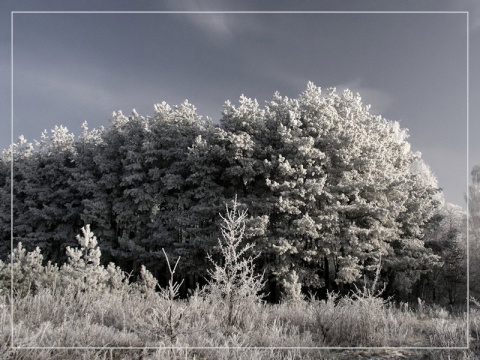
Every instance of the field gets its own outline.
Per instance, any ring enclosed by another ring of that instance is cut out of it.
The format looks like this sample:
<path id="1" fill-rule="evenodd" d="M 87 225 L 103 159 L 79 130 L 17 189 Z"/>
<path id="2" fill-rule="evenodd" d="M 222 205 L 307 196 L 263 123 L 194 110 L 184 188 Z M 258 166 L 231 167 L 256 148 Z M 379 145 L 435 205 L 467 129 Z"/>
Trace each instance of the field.
<path id="1" fill-rule="evenodd" d="M 67 249 L 68 262 L 61 266 L 44 262 L 39 248 L 28 253 L 20 243 L 10 256 L 10 262 L 0 264 L 1 295 L 0 332 L 1 359 L 243 359 L 314 359 L 389 358 L 432 359 L 474 359 L 479 355 L 480 313 L 473 309 L 468 320 L 465 310 L 450 311 L 419 299 L 414 303 L 398 303 L 391 297 L 385 298 L 379 282 L 380 264 L 374 281 L 345 295 L 329 292 L 325 300 L 302 294 L 298 278 L 293 274 L 283 300 L 278 304 L 267 303 L 262 297 L 263 276 L 255 272 L 254 255 L 247 256 L 253 245 L 242 245 L 245 212 L 238 212 L 235 206 L 223 219 L 222 238 L 218 244 L 223 259 L 220 263 L 208 256 L 213 268 L 207 285 L 190 292 L 186 299 L 179 298 L 182 281 L 176 280 L 175 273 L 180 257 L 172 267 L 165 250 L 164 255 L 171 278 L 163 288 L 144 266 L 135 282 L 131 281 L 126 273 L 111 263 L 107 267 L 100 263 L 101 252 L 97 240 L 89 226 L 82 228 L 82 235 L 77 236 L 79 247 Z M 469 351 L 399 349 L 403 347 L 467 347 L 467 335 L 471 341 Z M 314 349 L 319 348 L 358 347 L 362 350 Z M 472 306 L 477 307 L 478 302 L 472 298 Z M 368 350 L 372 347 L 391 349 Z M 66 349 L 75 346 L 82 349 Z M 8 287 L 13 284 L 12 293 Z"/>
<path id="2" fill-rule="evenodd" d="M 465 346 L 467 326 L 465 314 L 452 315 L 443 309 L 418 303 L 414 310 L 405 304 L 395 305 L 369 295 L 338 299 L 333 295 L 323 301 L 313 299 L 275 305 L 258 302 L 237 303 L 233 325 L 226 322 L 227 311 L 224 303 L 203 292 L 195 292 L 186 300 L 169 300 L 156 293 L 123 292 L 115 291 L 66 293 L 49 289 L 42 289 L 35 293 L 14 300 L 14 342 L 16 347 L 96 347 L 90 350 L 58 349 L 10 349 L 12 331 L 9 299 L 4 295 L 0 312 L 1 359 L 232 359 L 264 359 L 277 358 L 292 359 L 403 358 L 434 359 L 474 359 L 479 356 L 480 312 L 473 310 L 470 317 L 471 347 L 469 351 L 439 350 L 418 351 L 410 350 L 353 350 L 347 351 L 295 349 L 254 349 L 258 347 L 339 347 L 348 346 L 371 347 L 402 347 L 406 346 L 447 347 Z M 161 349 L 130 350 L 126 349 L 111 350 L 104 347 L 157 347 Z M 171 347 L 218 347 L 223 349 L 171 349 Z M 226 349 L 241 347 L 245 349 Z"/>

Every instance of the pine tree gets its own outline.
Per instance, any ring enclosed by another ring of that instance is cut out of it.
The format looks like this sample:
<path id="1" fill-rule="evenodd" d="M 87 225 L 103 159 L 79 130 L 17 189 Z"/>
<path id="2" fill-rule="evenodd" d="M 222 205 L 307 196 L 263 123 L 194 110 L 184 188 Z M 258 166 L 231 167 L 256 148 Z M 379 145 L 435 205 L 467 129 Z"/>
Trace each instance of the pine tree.
<path id="1" fill-rule="evenodd" d="M 434 254 L 440 257 L 438 264 L 431 269 L 431 271 L 423 275 L 420 281 L 416 284 L 416 288 L 414 299 L 418 297 L 439 304 L 447 304 L 452 305 L 465 302 L 466 298 L 466 288 L 467 284 L 466 271 L 467 258 L 466 249 L 466 231 L 467 227 L 465 211 L 459 206 L 448 203 L 443 203 L 432 219 L 427 228 L 424 239 L 426 247 L 432 249 Z"/>
<path id="2" fill-rule="evenodd" d="M 28 143 L 22 135 L 15 144 L 13 144 L 2 152 L 1 167 L 1 178 L 2 186 L 0 191 L 1 203 L 0 227 L 2 244 L 2 257 L 4 260 L 13 249 L 10 248 L 11 232 L 11 202 L 13 199 L 13 216 L 15 220 L 15 224 L 13 236 L 16 244 L 20 242 L 32 250 L 36 247 L 27 237 L 32 231 L 31 217 L 29 207 L 35 204 L 31 196 L 32 183 L 34 183 L 37 166 L 36 154 L 32 143 Z M 12 200 L 11 196 L 12 176 L 12 166 L 13 168 L 13 188 L 14 192 Z"/>
<path id="3" fill-rule="evenodd" d="M 201 241 L 205 234 L 201 230 L 209 216 L 203 213 L 208 206 L 206 202 L 199 202 L 202 198 L 201 194 L 207 192 L 208 188 L 203 188 L 201 183 L 204 179 L 200 178 L 195 172 L 199 166 L 204 166 L 204 161 L 197 161 L 195 154 L 195 141 L 203 135 L 208 124 L 197 114 L 194 106 L 186 101 L 179 105 L 172 107 L 165 103 L 155 104 L 155 114 L 149 125 L 151 136 L 148 146 L 144 146 L 144 156 L 149 169 L 143 191 L 151 196 L 153 200 L 150 225 L 151 235 L 148 240 L 150 245 L 150 251 L 161 257 L 160 249 L 164 248 L 174 257 L 182 256 L 184 260 L 179 266 L 178 273 L 182 276 L 205 270 L 205 265 L 193 259 L 202 259 L 206 253 L 201 249 L 209 244 Z"/>
<path id="4" fill-rule="evenodd" d="M 254 262 L 258 256 L 249 255 L 250 250 L 255 246 L 251 243 L 243 244 L 245 232 L 245 221 L 247 217 L 247 210 L 240 211 L 236 197 L 230 210 L 227 204 L 225 217 L 221 216 L 223 222 L 221 226 L 221 230 L 222 238 L 218 240 L 218 249 L 220 257 L 220 261 L 216 261 L 213 255 L 209 253 L 208 258 L 213 266 L 213 270 L 209 270 L 210 278 L 208 288 L 210 295 L 214 297 L 215 301 L 220 301 L 225 304 L 227 311 L 226 319 L 228 324 L 231 325 L 238 321 L 240 312 L 248 309 L 251 305 L 259 300 L 259 294 L 262 290 L 264 285 L 263 276 L 256 273 Z"/>
<path id="5" fill-rule="evenodd" d="M 434 197 L 438 190 L 412 170 L 412 165 L 421 158 L 411 151 L 406 132 L 397 123 L 369 114 L 369 108 L 362 105 L 361 98 L 346 90 L 341 96 L 332 88 L 322 98 L 321 89 L 310 83 L 298 99 L 289 99 L 276 93 L 262 112 L 254 102 L 242 96 L 238 108 L 228 103 L 221 124 L 225 134 L 225 148 L 230 160 L 223 175 L 226 184 L 240 194 L 259 222 L 263 217 L 263 226 L 256 239 L 260 243 L 267 273 L 280 283 L 295 269 L 303 285 L 317 288 L 323 286 L 329 289 L 361 280 L 364 273 L 373 273 L 380 257 L 385 259 L 384 273 L 409 276 L 420 268 L 437 261 L 423 245 L 422 239 L 424 226 L 432 216 L 438 204 Z"/>
<path id="6" fill-rule="evenodd" d="M 311 82 L 296 100 L 276 94 L 262 109 L 257 101 L 241 96 L 238 106 L 226 101 L 219 126 L 197 115 L 195 107 L 187 102 L 171 108 L 167 103 L 156 104 L 154 117 L 141 117 L 134 111 L 130 117 L 114 112 L 108 129 L 88 131 L 85 123 L 83 135 L 76 141 L 64 127 L 55 128 L 49 138 L 45 132 L 36 149 L 24 140 L 11 149 L 14 159 L 14 214 L 16 221 L 14 237 L 28 248 L 41 247 L 50 259 L 60 259 L 63 250 L 83 223 L 91 223 L 102 240 L 99 245 L 109 260 L 114 260 L 125 270 L 139 269 L 142 262 L 157 275 L 162 273 L 161 249 L 165 248 L 174 259 L 183 256 L 178 271 L 179 276 L 206 274 L 205 256 L 213 247 L 218 234 L 216 216 L 225 200 L 238 194 L 240 202 L 249 209 L 244 238 L 246 243 L 255 243 L 261 252 L 258 265 L 265 272 L 272 299 L 278 300 L 278 285 L 288 287 L 294 271 L 303 287 L 332 289 L 347 286 L 373 274 L 379 259 L 383 259 L 382 275 L 391 285 L 391 292 L 411 284 L 439 260 L 424 245 L 425 231 L 440 205 L 438 185 L 418 154 L 413 152 L 407 140 L 407 132 L 397 123 L 371 114 L 359 96 L 348 91 L 338 94 L 333 88 L 324 93 Z M 1 197 L 6 200 L 9 190 L 9 160 L 4 155 L 0 168 Z M 9 239 L 9 204 L 4 202 L 0 211 L 0 229 L 4 243 Z"/>
<path id="7" fill-rule="evenodd" d="M 72 169 L 74 169 L 76 156 L 74 146 L 74 135 L 65 127 L 56 125 L 49 135 L 45 131 L 40 141 L 36 142 L 38 150 L 35 154 L 36 172 L 28 188 L 29 197 L 34 203 L 29 206 L 29 220 L 35 230 L 26 236 L 32 235 L 35 246 L 39 246 L 45 256 L 54 262 L 65 262 L 65 250 L 70 240 L 74 238 L 76 231 L 81 225 L 80 215 L 81 211 L 81 200 L 75 186 L 71 186 Z"/>
<path id="8" fill-rule="evenodd" d="M 477 165 L 473 168 L 471 173 L 472 177 L 471 185 L 469 187 L 468 201 L 469 227 L 469 251 L 470 259 L 469 257 L 470 277 L 470 292 L 476 299 L 480 299 L 480 166 Z"/>

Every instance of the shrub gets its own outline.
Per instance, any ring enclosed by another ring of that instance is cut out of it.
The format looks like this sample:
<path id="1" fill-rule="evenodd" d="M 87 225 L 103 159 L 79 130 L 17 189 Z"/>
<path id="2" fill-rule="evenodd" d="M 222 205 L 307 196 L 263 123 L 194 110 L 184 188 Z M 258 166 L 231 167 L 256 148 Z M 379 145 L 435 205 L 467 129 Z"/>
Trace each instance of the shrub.
<path id="1" fill-rule="evenodd" d="M 12 285 L 16 296 L 23 297 L 31 293 L 35 294 L 39 288 L 47 288 L 63 293 L 67 291 L 82 292 L 89 292 L 106 290 L 135 291 L 135 287 L 129 286 L 127 274 L 112 262 L 106 267 L 100 264 L 101 252 L 96 238 L 88 224 L 81 229 L 83 235 L 77 235 L 77 241 L 81 247 L 77 248 L 66 247 L 68 259 L 67 263 L 60 267 L 50 262 L 43 266 L 43 257 L 38 247 L 31 252 L 27 252 L 20 242 L 11 254 L 7 263 L 0 261 L 0 296 L 9 293 Z M 148 274 L 144 272 L 142 279 L 147 278 Z M 13 282 L 11 280 L 13 273 Z"/>
<path id="2" fill-rule="evenodd" d="M 13 287 L 14 295 L 22 297 L 35 292 L 40 288 L 50 287 L 56 287 L 59 276 L 59 271 L 58 267 L 49 261 L 46 266 L 43 266 L 43 257 L 38 246 L 33 252 L 27 252 L 20 241 L 17 246 L 10 255 L 7 264 L 0 260 L 0 295 L 10 294 L 11 287 Z"/>

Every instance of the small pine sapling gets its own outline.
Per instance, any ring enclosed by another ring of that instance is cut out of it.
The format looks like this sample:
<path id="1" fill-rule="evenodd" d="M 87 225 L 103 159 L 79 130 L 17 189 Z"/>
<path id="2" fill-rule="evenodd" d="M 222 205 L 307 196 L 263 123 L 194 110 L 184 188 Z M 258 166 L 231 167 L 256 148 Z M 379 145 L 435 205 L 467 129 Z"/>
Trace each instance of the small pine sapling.
<path id="1" fill-rule="evenodd" d="M 90 229 L 90 225 L 88 224 L 81 229 L 83 235 L 77 235 L 77 241 L 81 248 L 75 248 L 67 247 L 66 251 L 68 258 L 68 263 L 63 265 L 61 269 L 63 280 L 67 282 L 67 285 L 74 286 L 77 292 L 100 290 L 104 289 L 108 280 L 108 271 L 100 264 L 101 252 L 98 246 L 97 238 Z"/>
<path id="2" fill-rule="evenodd" d="M 109 290 L 110 291 L 127 291 L 135 288 L 129 286 L 129 278 L 130 276 L 113 263 L 109 263 L 107 267 L 100 264 L 101 255 L 101 251 L 96 237 L 88 224 L 81 229 L 83 235 L 77 235 L 77 241 L 81 248 L 75 248 L 67 247 L 66 251 L 68 258 L 68 263 L 61 266 L 61 279 L 65 288 L 73 287 L 78 292 L 85 292 Z"/>
<path id="3" fill-rule="evenodd" d="M 130 275 L 123 271 L 120 267 L 115 265 L 114 263 L 110 262 L 106 268 L 108 274 L 107 287 L 113 291 L 117 290 L 118 291 L 125 292 L 129 291 L 129 281 Z"/>
<path id="4" fill-rule="evenodd" d="M 283 301 L 290 304 L 296 304 L 300 303 L 304 300 L 304 296 L 302 295 L 301 286 L 301 282 L 299 282 L 299 276 L 294 269 L 289 275 L 287 279 L 284 279 L 282 283 L 283 287 Z"/>
<path id="5" fill-rule="evenodd" d="M 150 271 L 149 272 L 143 264 L 141 267 L 138 281 L 134 285 L 133 283 L 133 288 L 140 292 L 140 293 L 144 293 L 147 298 L 150 298 L 155 295 L 156 288 L 158 284 L 157 280 Z"/>
<path id="6" fill-rule="evenodd" d="M 227 325 L 234 325 L 236 317 L 238 317 L 239 311 L 242 306 L 247 308 L 252 304 L 260 299 L 258 295 L 263 288 L 265 283 L 263 278 L 263 274 L 256 275 L 254 262 L 259 255 L 247 257 L 246 253 L 255 246 L 251 243 L 242 246 L 245 232 L 245 222 L 247 215 L 247 210 L 239 211 L 237 199 L 235 196 L 232 209 L 226 206 L 226 217 L 220 215 L 223 221 L 221 225 L 221 231 L 222 239 L 218 239 L 218 246 L 222 260 L 221 264 L 214 260 L 211 254 L 206 255 L 213 266 L 213 270 L 208 270 L 210 278 L 208 285 L 208 292 L 218 300 L 225 304 L 227 309 Z"/>
<path id="7" fill-rule="evenodd" d="M 46 266 L 43 266 L 43 257 L 39 248 L 29 252 L 23 247 L 21 242 L 15 247 L 9 257 L 9 262 L 0 261 L 0 294 L 4 294 L 9 293 L 12 286 L 15 295 L 22 297 L 30 294 L 34 294 L 40 288 L 48 287 L 54 290 L 56 285 L 56 281 L 58 277 L 59 271 L 58 267 L 49 261 Z M 11 281 L 12 273 L 14 279 Z"/>
<path id="8" fill-rule="evenodd" d="M 8 267 L 13 276 L 13 282 L 12 280 L 14 294 L 18 296 L 25 296 L 35 290 L 36 286 L 38 286 L 37 281 L 39 275 L 43 269 L 42 263 L 43 257 L 38 247 L 33 251 L 27 253 L 25 248 L 23 248 L 22 243 L 19 243 L 17 247 L 13 251 L 10 256 L 11 262 Z M 10 276 L 10 271 L 8 273 Z"/>

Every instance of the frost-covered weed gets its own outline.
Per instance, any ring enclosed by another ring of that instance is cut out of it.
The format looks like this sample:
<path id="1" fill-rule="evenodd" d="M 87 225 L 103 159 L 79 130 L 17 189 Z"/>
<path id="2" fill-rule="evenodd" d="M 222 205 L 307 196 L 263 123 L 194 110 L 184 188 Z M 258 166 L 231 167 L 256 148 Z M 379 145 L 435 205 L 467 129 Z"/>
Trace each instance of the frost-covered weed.
<path id="1" fill-rule="evenodd" d="M 149 319 L 161 337 L 167 338 L 171 344 L 175 344 L 178 335 L 186 332 L 186 327 L 182 319 L 187 306 L 184 303 L 176 300 L 179 296 L 179 289 L 183 282 L 183 279 L 180 283 L 174 282 L 174 276 L 180 257 L 177 260 L 173 268 L 171 266 L 167 255 L 164 249 L 162 249 L 165 257 L 170 275 L 170 279 L 166 288 L 160 288 L 159 296 L 156 297 L 157 301 L 156 306 L 149 309 Z"/>
<path id="2" fill-rule="evenodd" d="M 427 322 L 419 320 L 414 312 L 406 313 L 388 306 L 379 309 L 372 319 L 377 325 L 376 333 L 362 327 L 362 317 L 354 312 L 361 310 L 351 301 L 343 301 L 333 295 L 326 302 L 317 300 L 310 303 L 306 301 L 294 305 L 286 304 L 256 304 L 240 324 L 225 328 L 225 317 L 216 316 L 221 305 L 211 304 L 201 296 L 185 301 L 175 300 L 174 306 L 183 307 L 182 330 L 176 337 L 176 346 L 204 347 L 239 346 L 249 347 L 256 346 L 278 347 L 283 346 L 339 346 L 364 344 L 371 347 L 375 341 L 391 346 L 431 346 L 429 334 L 437 343 L 462 336 L 462 326 L 442 327 L 436 323 L 436 329 Z M 150 313 L 146 310 L 158 306 L 157 300 L 145 297 L 139 293 L 106 292 L 100 296 L 94 292 L 60 294 L 49 289 L 41 289 L 35 295 L 31 294 L 15 300 L 15 311 L 14 334 L 20 346 L 148 346 L 159 347 L 171 346 L 170 338 L 158 337 L 158 328 L 152 327 Z M 0 348 L 6 351 L 10 335 L 9 306 L 0 310 Z M 225 354 L 214 350 L 196 351 L 197 358 L 228 358 Z M 125 350 L 116 352 L 117 358 L 128 359 L 138 358 L 135 353 Z M 160 350 L 156 355 L 152 351 L 144 358 L 169 358 L 174 355 Z M 80 354 L 65 352 L 62 358 L 81 358 Z M 330 325 L 324 341 L 320 324 Z M 266 359 L 272 358 L 263 353 L 255 353 L 259 358 Z M 464 320 L 453 318 L 448 321 L 454 323 Z M 38 358 L 46 359 L 50 356 L 40 354 Z M 9 358 L 5 354 L 0 352 L 0 358 Z M 89 358 L 95 359 L 96 353 L 91 353 Z M 274 358 L 283 358 L 278 352 Z M 37 358 L 29 352 L 30 358 Z M 421 337 L 422 331 L 427 337 Z"/>
<path id="3" fill-rule="evenodd" d="M 381 267 L 381 258 L 378 264 L 373 282 L 369 285 L 365 278 L 363 289 L 355 286 L 355 290 L 350 295 L 341 297 L 340 295 L 334 292 L 328 293 L 326 300 L 321 301 L 317 309 L 317 316 L 319 332 L 322 341 L 328 344 L 339 346 L 385 346 L 390 337 L 385 336 L 384 330 L 387 326 L 389 318 L 388 300 L 382 299 L 381 296 L 385 288 L 377 290 L 378 281 Z"/>
<path id="4" fill-rule="evenodd" d="M 106 267 L 100 265 L 98 245 L 88 226 L 77 239 L 81 248 L 68 250 L 69 262 L 60 268 L 52 264 L 42 265 L 42 257 L 39 250 L 28 253 L 19 245 L 12 254 L 13 264 L 2 264 L 0 273 L 4 286 L 10 284 L 9 273 L 12 265 L 16 275 L 14 284 L 16 288 L 14 334 L 17 346 L 140 346 L 164 347 L 174 345 L 179 346 L 218 347 L 353 346 L 357 345 L 368 346 L 461 346 L 460 340 L 465 336 L 465 319 L 445 315 L 441 308 L 421 308 L 427 319 L 422 321 L 417 313 L 404 305 L 397 309 L 387 300 L 380 298 L 381 291 L 375 291 L 376 281 L 344 297 L 331 292 L 326 300 L 306 300 L 299 298 L 276 305 L 262 303 L 258 296 L 263 280 L 253 274 L 253 257 L 248 257 L 238 240 L 242 238 L 245 212 L 239 213 L 235 204 L 224 219 L 224 237 L 219 246 L 224 259 L 222 265 L 214 264 L 212 280 L 206 289 L 196 289 L 186 301 L 178 299 L 179 284 L 172 280 L 178 261 L 172 269 L 166 256 L 171 277 L 169 284 L 158 292 L 156 279 L 143 267 L 138 283 L 130 284 L 127 275 L 112 264 Z M 9 292 L 4 292 L 0 309 L 0 358 L 82 358 L 80 353 L 68 350 L 60 355 L 49 351 L 10 353 L 8 349 L 11 331 L 9 319 Z M 233 352 L 226 350 L 185 351 L 181 353 L 173 351 L 146 351 L 147 358 L 231 358 Z M 126 359 L 137 358 L 140 352 L 118 351 L 113 356 Z M 478 342 L 478 317 L 471 317 L 472 338 Z M 275 353 L 275 358 L 303 358 L 304 353 Z M 272 359 L 268 352 L 251 351 L 251 359 Z M 87 356 L 93 359 L 105 357 L 107 353 L 93 350 Z M 246 354 L 240 352 L 234 355 L 242 357 Z"/>
<path id="5" fill-rule="evenodd" d="M 430 340 L 431 346 L 444 347 L 459 347 L 466 346 L 467 342 L 467 336 L 470 336 L 467 332 L 467 319 L 465 315 L 464 317 L 454 321 L 446 319 L 432 319 L 431 324 L 434 334 L 430 335 Z"/>

